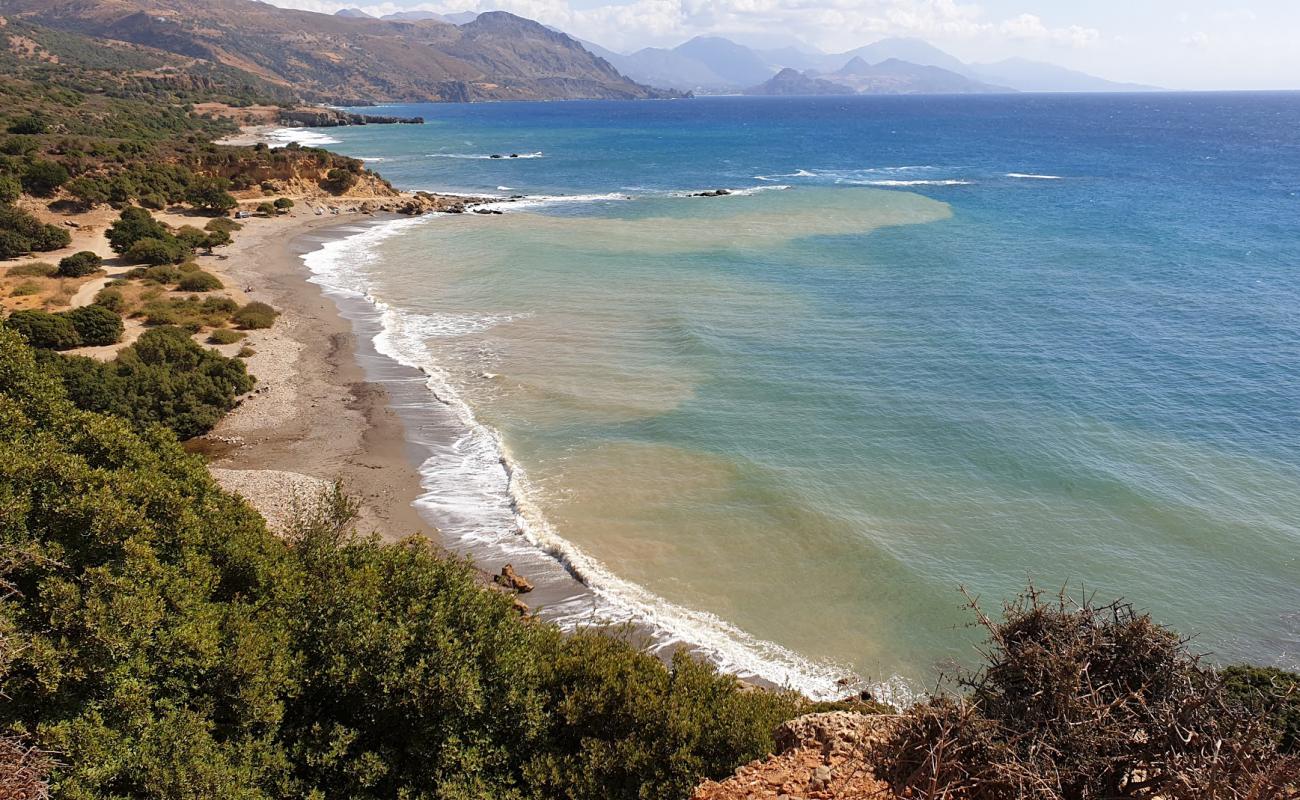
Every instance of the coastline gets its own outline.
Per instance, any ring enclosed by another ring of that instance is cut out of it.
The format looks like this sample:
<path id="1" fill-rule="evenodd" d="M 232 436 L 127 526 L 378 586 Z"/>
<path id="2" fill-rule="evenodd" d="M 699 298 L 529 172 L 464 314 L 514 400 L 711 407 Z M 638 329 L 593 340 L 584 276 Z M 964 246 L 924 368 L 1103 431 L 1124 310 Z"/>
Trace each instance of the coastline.
<path id="1" fill-rule="evenodd" d="M 411 505 L 421 492 L 419 475 L 407 448 L 406 432 L 383 387 L 368 380 L 356 355 L 357 341 L 351 324 L 318 286 L 308 282 L 299 252 L 314 241 L 345 237 L 366 220 L 360 213 L 340 217 L 269 220 L 240 233 L 241 252 L 233 253 L 221 269 L 250 299 L 268 302 L 282 313 L 272 329 L 253 332 L 247 343 L 257 352 L 245 361 L 258 386 L 203 439 L 202 447 L 212 458 L 210 465 L 221 484 L 244 495 L 276 525 L 292 515 L 294 503 L 311 502 L 307 495 L 337 480 L 360 502 L 359 528 L 392 541 L 418 532 L 431 536 L 431 527 Z M 316 480 L 294 480 L 293 474 Z"/>

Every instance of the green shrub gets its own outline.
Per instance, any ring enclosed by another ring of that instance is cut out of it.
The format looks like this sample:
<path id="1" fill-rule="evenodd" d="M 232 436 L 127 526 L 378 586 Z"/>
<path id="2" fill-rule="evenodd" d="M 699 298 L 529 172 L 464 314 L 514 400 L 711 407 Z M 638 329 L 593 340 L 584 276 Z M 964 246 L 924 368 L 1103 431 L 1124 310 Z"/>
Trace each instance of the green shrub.
<path id="1" fill-rule="evenodd" d="M 1268 719 L 1276 730 L 1279 749 L 1284 753 L 1300 754 L 1300 674 L 1288 672 L 1275 668 L 1239 665 L 1226 668 L 1221 673 L 1227 691 L 1236 701 Z"/>
<path id="2" fill-rule="evenodd" d="M 11 203 L 17 200 L 21 194 L 22 190 L 20 182 L 14 177 L 7 175 L 0 175 L 0 204 L 6 204 Z"/>
<path id="3" fill-rule="evenodd" d="M 62 277 L 77 278 L 84 277 L 100 270 L 104 259 L 92 251 L 81 251 L 61 259 L 58 266 L 57 274 Z"/>
<path id="4" fill-rule="evenodd" d="M 293 200 L 289 198 L 281 197 L 274 201 L 273 206 L 276 210 L 282 212 L 287 210 L 293 208 L 295 204 Z"/>
<path id="5" fill-rule="evenodd" d="M 214 248 L 229 245 L 232 241 L 231 235 L 227 232 L 223 230 L 215 230 L 208 233 L 200 245 L 210 254 Z"/>
<path id="6" fill-rule="evenodd" d="M 8 132 L 13 134 L 28 135 L 38 135 L 46 133 L 49 127 L 48 119 L 42 114 L 32 113 L 17 118 L 8 126 Z"/>
<path id="7" fill-rule="evenodd" d="M 252 347 L 244 346 L 237 352 L 236 357 L 242 359 L 246 359 L 255 356 L 256 352 Z"/>
<path id="8" fill-rule="evenodd" d="M 28 280 L 16 285 L 11 292 L 9 296 L 16 297 L 30 296 L 38 294 L 42 291 L 42 286 L 36 282 Z"/>
<path id="9" fill-rule="evenodd" d="M 342 193 L 354 186 L 357 181 L 357 176 L 349 170 L 336 168 L 331 168 L 327 173 L 325 178 L 321 180 L 320 185 L 328 191 L 338 194 Z"/>
<path id="10" fill-rule="evenodd" d="M 173 236 L 166 239 L 147 238 L 138 240 L 125 252 L 124 257 L 127 261 L 160 266 L 176 264 L 185 259 L 190 252 L 177 240 Z"/>
<path id="11" fill-rule="evenodd" d="M 98 292 L 93 301 L 94 304 L 106 308 L 115 313 L 122 313 L 126 307 L 126 301 L 121 291 L 115 288 L 110 288 L 106 287 Z"/>
<path id="12" fill-rule="evenodd" d="M 213 329 L 208 338 L 209 343 L 217 345 L 228 345 L 239 341 L 245 338 L 246 334 L 241 332 L 224 328 Z"/>
<path id="13" fill-rule="evenodd" d="M 22 187 L 27 193 L 40 197 L 46 197 L 52 194 L 69 179 L 69 173 L 63 165 L 56 162 L 41 160 L 34 160 L 23 171 L 20 179 Z"/>
<path id="14" fill-rule="evenodd" d="M 55 250 L 65 247 L 71 242 L 71 235 L 67 230 L 59 226 L 40 222 L 37 218 L 16 206 L 8 205 L 0 205 L 0 258 L 13 258 L 35 251 L 41 252 Z"/>
<path id="15" fill-rule="evenodd" d="M 278 213 L 276 208 L 272 203 L 266 202 L 262 202 L 256 208 L 256 212 L 266 216 L 273 216 Z"/>
<path id="16" fill-rule="evenodd" d="M 167 205 L 167 201 L 162 195 L 152 194 L 146 194 L 139 198 L 140 205 L 147 209 L 158 210 L 163 210 Z"/>
<path id="17" fill-rule="evenodd" d="M 178 288 L 183 291 L 204 292 L 223 289 L 223 284 L 217 277 L 209 273 L 201 271 L 191 271 L 180 277 Z"/>
<path id="18" fill-rule="evenodd" d="M 33 347 L 58 350 L 74 348 L 80 346 L 81 340 L 74 325 L 65 316 L 40 310 L 25 310 L 14 312 L 4 322 L 4 327 L 17 332 Z"/>
<path id="19" fill-rule="evenodd" d="M 66 317 L 73 325 L 83 345 L 98 346 L 117 343 L 121 338 L 124 331 L 124 325 L 118 314 L 102 305 L 92 304 L 65 312 L 62 316 Z"/>
<path id="20" fill-rule="evenodd" d="M 272 326 L 279 313 L 268 304 L 254 301 L 240 308 L 232 315 L 231 319 L 240 329 L 264 329 Z"/>
<path id="21" fill-rule="evenodd" d="M 53 263 L 36 261 L 11 267 L 8 270 L 7 275 L 11 277 L 52 277 L 56 275 L 58 271 L 58 267 Z"/>
<path id="22" fill-rule="evenodd" d="M 145 239 L 165 240 L 171 235 L 166 226 L 153 218 L 146 209 L 130 207 L 123 210 L 118 219 L 111 224 L 106 234 L 114 253 L 126 254 L 135 243 Z"/>
<path id="23" fill-rule="evenodd" d="M 228 234 L 235 232 L 242 229 L 243 225 L 228 217 L 217 217 L 210 220 L 205 224 L 204 229 L 209 232 L 224 232 Z"/>

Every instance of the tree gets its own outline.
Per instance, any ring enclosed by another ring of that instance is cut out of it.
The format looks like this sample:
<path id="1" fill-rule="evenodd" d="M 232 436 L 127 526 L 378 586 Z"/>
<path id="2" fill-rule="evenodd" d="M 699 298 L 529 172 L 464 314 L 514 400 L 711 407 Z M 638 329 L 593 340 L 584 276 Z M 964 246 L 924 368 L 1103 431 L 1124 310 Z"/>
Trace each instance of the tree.
<path id="1" fill-rule="evenodd" d="M 4 322 L 4 327 L 17 332 L 33 347 L 60 350 L 74 348 L 81 345 L 80 337 L 71 321 L 64 316 L 39 310 L 25 310 L 14 312 Z"/>
<path id="2" fill-rule="evenodd" d="M 278 213 L 276 208 L 272 203 L 264 202 L 258 205 L 256 209 L 257 213 L 267 216 L 273 216 Z"/>
<path id="3" fill-rule="evenodd" d="M 198 177 L 190 186 L 186 194 L 186 200 L 198 210 L 216 214 L 223 214 L 238 205 L 236 199 L 229 194 L 230 182 L 223 178 Z"/>
<path id="4" fill-rule="evenodd" d="M 102 305 L 93 304 L 71 310 L 63 314 L 73 325 L 83 345 L 90 346 L 110 345 L 120 341 L 124 328 L 122 320 L 117 314 Z"/>
<path id="5" fill-rule="evenodd" d="M 83 176 L 70 180 L 64 187 L 68 193 L 75 197 L 83 207 L 90 208 L 96 205 L 107 203 L 112 199 L 111 186 L 101 179 L 88 176 Z"/>
<path id="6" fill-rule="evenodd" d="M 163 265 L 179 263 L 186 257 L 186 250 L 173 236 L 166 239 L 145 238 L 137 241 L 124 253 L 124 258 L 131 263 L 141 263 L 151 265 Z"/>
<path id="7" fill-rule="evenodd" d="M 177 286 L 180 290 L 188 292 L 205 292 L 223 289 L 223 283 L 215 276 L 209 273 L 201 271 L 193 271 L 182 275 Z"/>
<path id="8" fill-rule="evenodd" d="M 57 273 L 60 277 L 79 278 L 94 273 L 101 268 L 103 260 L 98 254 L 90 251 L 81 251 L 60 260 Z"/>
<path id="9" fill-rule="evenodd" d="M 35 160 L 26 167 L 21 176 L 21 183 L 23 188 L 27 193 L 40 197 L 47 197 L 51 195 L 69 179 L 69 173 L 63 165 L 56 162 L 44 160 Z"/>
<path id="10" fill-rule="evenodd" d="M 118 219 L 112 223 L 106 233 L 111 249 L 118 254 L 124 254 L 138 241 L 145 238 L 162 239 L 170 234 L 166 226 L 153 218 L 147 210 L 129 206 L 121 212 Z"/>
<path id="11" fill-rule="evenodd" d="M 232 237 L 228 231 L 219 229 L 208 232 L 200 246 L 204 248 L 209 254 L 217 247 L 229 245 L 232 241 Z"/>
<path id="12" fill-rule="evenodd" d="M 295 204 L 291 198 L 281 197 L 275 200 L 273 204 L 274 208 L 278 211 L 283 212 L 293 208 Z"/>

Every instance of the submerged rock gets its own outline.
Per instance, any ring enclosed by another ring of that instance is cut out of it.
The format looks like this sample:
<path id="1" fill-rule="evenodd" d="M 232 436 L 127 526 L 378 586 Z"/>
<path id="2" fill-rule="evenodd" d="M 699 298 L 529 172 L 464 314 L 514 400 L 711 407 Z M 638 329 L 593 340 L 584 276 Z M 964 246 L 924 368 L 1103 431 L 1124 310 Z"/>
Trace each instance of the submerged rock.
<path id="1" fill-rule="evenodd" d="M 716 197 L 727 196 L 733 193 L 729 189 L 722 188 L 690 194 L 693 197 Z"/>

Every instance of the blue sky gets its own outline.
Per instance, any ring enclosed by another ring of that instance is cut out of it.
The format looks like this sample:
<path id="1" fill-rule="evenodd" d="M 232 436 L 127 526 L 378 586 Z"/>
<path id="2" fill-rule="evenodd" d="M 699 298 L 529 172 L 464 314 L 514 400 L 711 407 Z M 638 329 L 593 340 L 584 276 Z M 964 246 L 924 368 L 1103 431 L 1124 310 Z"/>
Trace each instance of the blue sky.
<path id="1" fill-rule="evenodd" d="M 1049 61 L 1113 79 L 1140 82 L 1181 89 L 1300 88 L 1300 0 L 1086 0 L 741 0 L 270 0 L 277 5 L 327 12 L 354 6 L 378 15 L 404 9 L 424 9 L 439 12 L 504 9 L 545 23 L 624 53 L 647 45 L 672 46 L 699 34 L 723 35 L 748 44 L 766 46 L 801 43 L 835 53 L 890 36 L 921 37 L 967 61 L 993 61 L 1013 56 Z"/>

